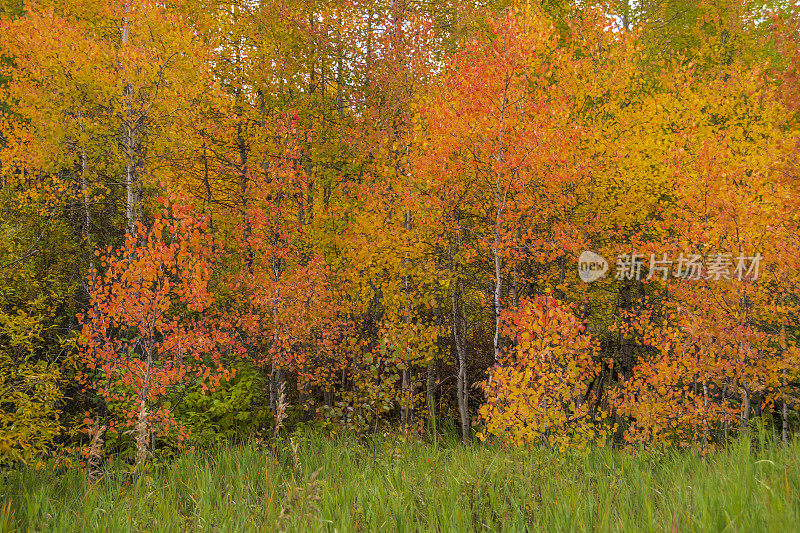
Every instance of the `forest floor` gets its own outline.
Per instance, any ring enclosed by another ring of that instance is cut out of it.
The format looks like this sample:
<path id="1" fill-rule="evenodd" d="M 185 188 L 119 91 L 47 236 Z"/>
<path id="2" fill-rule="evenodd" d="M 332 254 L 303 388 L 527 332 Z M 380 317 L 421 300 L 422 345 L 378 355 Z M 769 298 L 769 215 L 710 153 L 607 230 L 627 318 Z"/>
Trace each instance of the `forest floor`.
<path id="1" fill-rule="evenodd" d="M 644 450 L 636 452 L 606 448 L 563 454 L 545 449 L 519 450 L 484 443 L 464 447 L 450 440 L 432 443 L 390 437 L 364 443 L 355 439 L 302 431 L 279 441 L 273 455 L 258 443 L 220 447 L 212 452 L 186 452 L 173 459 L 154 462 L 136 482 L 125 463 L 105 463 L 105 474 L 93 485 L 82 470 L 26 469 L 7 472 L 0 477 L 0 531 L 87 531 L 110 532 L 139 531 L 410 531 L 711 531 L 776 532 L 800 530 L 800 441 L 784 446 L 774 443 L 737 441 L 724 450 L 704 454 L 687 450 Z"/>

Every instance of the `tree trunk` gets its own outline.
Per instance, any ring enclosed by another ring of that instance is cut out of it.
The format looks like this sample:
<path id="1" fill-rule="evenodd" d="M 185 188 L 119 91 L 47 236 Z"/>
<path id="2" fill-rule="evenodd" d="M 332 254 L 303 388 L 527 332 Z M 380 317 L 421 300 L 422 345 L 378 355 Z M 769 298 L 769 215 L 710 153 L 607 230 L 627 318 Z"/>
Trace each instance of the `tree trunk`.
<path id="1" fill-rule="evenodd" d="M 788 445 L 788 431 L 789 427 L 788 418 L 788 401 L 786 389 L 787 385 L 787 372 L 785 368 L 783 371 L 784 392 L 784 396 L 782 404 L 782 441 L 784 445 Z"/>
<path id="2" fill-rule="evenodd" d="M 81 145 L 80 152 L 80 184 L 83 203 L 83 227 L 82 234 L 84 242 L 89 245 L 91 228 L 90 206 L 89 191 L 86 176 L 88 169 L 88 162 L 85 148 Z M 81 132 L 85 133 L 83 122 L 82 112 L 79 110 L 77 115 L 80 123 Z M 90 264 L 90 270 L 93 269 L 93 260 Z"/>
<path id="3" fill-rule="evenodd" d="M 132 234 L 136 231 L 136 224 L 139 220 L 140 194 L 140 189 L 136 166 L 136 158 L 137 146 L 133 124 L 133 107 L 132 103 L 133 93 L 132 84 L 127 80 L 123 92 L 125 113 L 123 119 L 122 141 L 125 160 L 125 166 L 123 179 L 126 189 L 126 211 L 127 231 Z M 130 13 L 130 3 L 126 0 L 121 43 L 124 49 L 129 43 L 129 27 L 127 18 Z"/>
<path id="4" fill-rule="evenodd" d="M 635 364 L 632 338 L 628 335 L 620 333 L 621 374 L 626 378 L 632 375 L 632 371 Z M 631 286 L 625 282 L 620 289 L 620 299 L 619 310 L 626 310 L 630 309 L 632 305 L 631 298 Z"/>
<path id="5" fill-rule="evenodd" d="M 411 383 L 410 382 L 409 370 L 406 366 L 401 373 L 401 402 L 400 406 L 401 410 L 401 426 L 405 429 L 411 424 L 412 412 L 409 400 Z"/>
<path id="6" fill-rule="evenodd" d="M 788 388 L 787 369 L 784 367 L 782 374 L 783 379 L 784 395 L 782 409 L 782 441 L 784 445 L 788 444 L 788 403 L 787 398 L 788 394 L 787 390 Z M 785 324 L 782 324 L 781 329 L 781 334 L 783 350 L 782 357 L 784 361 L 788 359 L 788 355 L 786 351 L 786 329 Z"/>
<path id="7" fill-rule="evenodd" d="M 493 248 L 495 272 L 494 297 L 494 310 L 495 326 L 493 342 L 494 360 L 495 364 L 499 364 L 501 347 L 500 321 L 502 310 L 502 284 L 503 280 L 502 273 L 502 259 L 499 253 L 500 238 L 498 229 L 495 229 L 495 239 Z"/>
<path id="8" fill-rule="evenodd" d="M 460 302 L 462 290 L 462 286 L 460 281 L 456 279 L 452 291 L 452 307 L 453 333 L 458 365 L 457 366 L 457 400 L 461 424 L 462 441 L 466 444 L 469 440 L 470 434 L 470 423 L 468 399 L 468 389 L 466 351 L 462 317 L 460 317 Z"/>
<path id="9" fill-rule="evenodd" d="M 138 477 L 140 475 L 147 456 L 147 450 L 149 438 L 148 431 L 148 413 L 147 402 L 149 395 L 152 361 L 152 350 L 148 346 L 146 359 L 145 376 L 143 382 L 143 387 L 140 396 L 140 407 L 136 427 L 136 444 L 137 448 L 135 469 Z"/>
<path id="10" fill-rule="evenodd" d="M 308 380 L 301 375 L 297 375 L 298 399 L 298 404 L 303 410 L 302 416 L 304 422 L 308 422 L 311 418 L 313 405 L 313 398 L 311 386 Z M 305 364 L 303 368 L 303 374 L 308 375 L 309 365 Z"/>
<path id="11" fill-rule="evenodd" d="M 411 355 L 408 345 L 405 351 L 406 357 L 405 366 L 402 371 L 401 392 L 401 424 L 405 429 L 413 422 L 413 386 L 410 375 Z M 403 278 L 406 301 L 406 311 L 404 319 L 406 327 L 410 327 L 411 317 L 411 312 L 409 275 L 406 271 Z M 404 212 L 404 230 L 410 231 L 411 219 L 409 210 Z M 408 267 L 408 259 L 404 257 L 403 262 L 404 269 Z"/>
<path id="12" fill-rule="evenodd" d="M 430 423 L 430 429 L 435 434 L 437 430 L 435 402 L 436 378 L 436 361 L 435 359 L 426 367 L 426 401 L 428 409 L 428 419 Z"/>
<path id="13" fill-rule="evenodd" d="M 146 401 L 143 393 L 140 399 L 140 406 L 136 428 L 136 449 L 137 447 L 135 468 L 138 476 L 140 474 L 146 459 L 148 438 L 147 437 L 147 419 L 148 415 Z"/>
<path id="14" fill-rule="evenodd" d="M 284 370 L 273 363 L 269 378 L 270 400 L 270 404 L 273 418 L 278 409 L 279 395 L 282 383 L 284 385 L 285 377 Z"/>
<path id="15" fill-rule="evenodd" d="M 503 262 L 501 255 L 501 236 L 502 218 L 505 212 L 509 184 L 504 187 L 505 173 L 501 169 L 497 174 L 495 185 L 495 199 L 497 210 L 494 227 L 494 239 L 492 248 L 495 272 L 494 289 L 494 302 L 495 328 L 493 342 L 494 362 L 499 365 L 501 348 L 500 317 L 502 312 Z M 501 168 L 505 163 L 504 146 L 505 134 L 505 112 L 509 104 L 508 91 L 508 79 L 506 79 L 506 91 L 503 95 L 499 131 L 499 142 L 496 159 Z"/>
<path id="16" fill-rule="evenodd" d="M 276 366 L 273 361 L 270 370 L 268 384 L 270 400 L 270 408 L 273 417 L 276 411 L 277 403 L 276 375 Z"/>
<path id="17" fill-rule="evenodd" d="M 512 296 L 511 296 L 513 308 L 515 309 L 519 307 L 519 297 L 518 276 L 517 267 L 515 263 L 513 272 L 512 285 Z"/>
<path id="18" fill-rule="evenodd" d="M 751 398 L 749 389 L 745 384 L 742 389 L 743 393 L 743 403 L 741 419 L 741 429 L 743 432 L 747 430 L 749 423 L 751 407 Z"/>
<path id="19" fill-rule="evenodd" d="M 343 121 L 344 109 L 343 86 L 343 52 L 341 32 L 341 20 L 337 20 L 338 25 L 337 30 L 337 57 L 336 90 L 336 100 L 339 119 L 340 130 L 342 137 L 344 134 Z"/>
<path id="20" fill-rule="evenodd" d="M 788 443 L 788 403 L 785 397 L 783 401 L 782 412 L 782 443 L 787 446 Z"/>
<path id="21" fill-rule="evenodd" d="M 437 431 L 436 406 L 435 404 L 436 398 L 437 359 L 434 354 L 434 358 L 429 363 L 426 369 L 426 401 L 428 409 L 428 414 L 429 428 L 435 436 Z M 442 306 L 442 302 L 437 298 L 437 304 L 438 324 L 440 328 L 443 326 L 444 318 Z"/>

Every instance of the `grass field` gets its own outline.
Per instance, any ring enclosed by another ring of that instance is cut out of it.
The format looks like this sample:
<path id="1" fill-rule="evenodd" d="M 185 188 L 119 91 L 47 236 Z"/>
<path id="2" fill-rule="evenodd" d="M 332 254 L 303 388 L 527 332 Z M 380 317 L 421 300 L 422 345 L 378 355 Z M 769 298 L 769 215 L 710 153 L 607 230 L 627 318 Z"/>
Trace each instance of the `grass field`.
<path id="1" fill-rule="evenodd" d="M 800 445 L 734 443 L 724 451 L 703 456 L 692 451 L 637 452 L 597 449 L 582 455 L 563 455 L 542 449 L 525 451 L 478 444 L 466 448 L 452 442 L 424 443 L 385 439 L 360 445 L 355 439 L 325 437 L 308 432 L 280 442 L 274 458 L 256 444 L 224 448 L 211 453 L 185 453 L 176 460 L 153 467 L 134 483 L 126 465 L 107 464 L 104 478 L 90 486 L 83 471 L 12 471 L 0 479 L 0 527 L 4 531 L 380 531 L 796 531 L 800 530 Z"/>

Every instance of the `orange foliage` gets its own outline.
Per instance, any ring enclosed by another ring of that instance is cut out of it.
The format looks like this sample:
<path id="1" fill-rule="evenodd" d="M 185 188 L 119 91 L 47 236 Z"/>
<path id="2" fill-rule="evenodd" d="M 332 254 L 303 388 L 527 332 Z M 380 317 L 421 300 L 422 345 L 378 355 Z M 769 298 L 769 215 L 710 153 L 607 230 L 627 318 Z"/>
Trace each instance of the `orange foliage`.
<path id="1" fill-rule="evenodd" d="M 518 309 L 505 315 L 508 332 L 516 341 L 516 348 L 506 352 L 500 364 L 491 369 L 487 381 L 482 384 L 488 401 L 478 410 L 486 426 L 486 432 L 516 445 L 529 445 L 540 442 L 550 446 L 583 446 L 593 441 L 603 446 L 611 431 L 611 426 L 602 410 L 598 409 L 592 393 L 592 385 L 600 370 L 601 364 L 598 358 L 598 345 L 585 330 L 584 324 L 573 314 L 571 305 L 559 301 L 549 294 L 529 300 L 524 300 Z"/>
<path id="2" fill-rule="evenodd" d="M 140 413 L 140 402 L 144 401 L 150 412 L 149 431 L 165 436 L 171 429 L 176 429 L 179 442 L 187 436 L 183 427 L 170 414 L 169 393 L 192 384 L 199 384 L 203 390 L 218 387 L 222 381 L 233 375 L 220 364 L 222 351 L 231 347 L 231 339 L 207 318 L 214 300 L 207 287 L 211 273 L 209 261 L 211 250 L 206 232 L 207 218 L 196 218 L 190 206 L 163 200 L 164 208 L 149 228 L 139 223 L 137 234 L 128 234 L 124 245 L 115 250 L 110 247 L 104 252 L 97 251 L 101 269 L 92 270 L 87 279 L 90 296 L 90 309 L 78 316 L 82 328 L 79 342 L 81 359 L 84 365 L 77 377 L 84 387 L 95 389 L 106 401 L 112 416 L 109 431 L 118 431 L 124 427 L 133 428 Z"/>

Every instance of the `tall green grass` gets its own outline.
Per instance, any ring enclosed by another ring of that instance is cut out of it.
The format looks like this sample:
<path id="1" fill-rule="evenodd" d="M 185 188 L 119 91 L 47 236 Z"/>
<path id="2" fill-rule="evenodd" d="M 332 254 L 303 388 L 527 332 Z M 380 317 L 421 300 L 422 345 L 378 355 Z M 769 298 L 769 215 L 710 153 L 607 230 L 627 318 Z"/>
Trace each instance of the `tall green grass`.
<path id="1" fill-rule="evenodd" d="M 800 530 L 800 443 L 753 445 L 743 440 L 706 457 L 691 451 L 641 451 L 636 453 L 599 448 L 582 455 L 562 455 L 542 449 L 524 451 L 488 445 L 461 446 L 451 442 L 432 444 L 385 439 L 361 445 L 355 440 L 302 433 L 293 435 L 296 455 L 289 441 L 282 441 L 274 458 L 254 444 L 220 449 L 210 453 L 185 453 L 171 463 L 152 468 L 135 482 L 124 465 L 106 465 L 108 472 L 96 485 L 89 484 L 84 473 L 22 470 L 9 473 L 0 481 L 0 527 L 4 531 L 340 531 L 715 531 L 770 532 Z"/>

